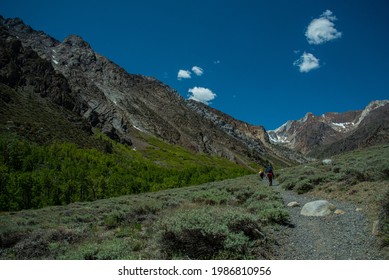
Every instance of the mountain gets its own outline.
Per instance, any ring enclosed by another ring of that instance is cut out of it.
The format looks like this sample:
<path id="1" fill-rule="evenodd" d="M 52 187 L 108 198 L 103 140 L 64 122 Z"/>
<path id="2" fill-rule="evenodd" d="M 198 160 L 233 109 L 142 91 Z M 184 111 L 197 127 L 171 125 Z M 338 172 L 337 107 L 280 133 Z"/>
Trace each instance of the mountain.
<path id="1" fill-rule="evenodd" d="M 0 26 L 0 133 L 4 130 L 14 132 L 33 142 L 44 144 L 58 140 L 71 142 L 84 147 L 101 147 L 101 143 L 92 139 L 92 128 L 89 123 L 72 110 L 77 106 L 76 96 L 71 91 L 66 78 L 56 72 L 48 61 L 41 59 L 33 50 L 23 47 L 20 41 L 10 35 L 4 28 Z"/>
<path id="2" fill-rule="evenodd" d="M 123 68 L 93 50 L 90 45 L 77 35 L 70 35 L 61 42 L 40 31 L 35 31 L 20 19 L 5 19 L 0 16 L 0 21 L 2 44 L 0 78 L 2 90 L 2 102 L 9 102 L 11 89 L 18 93 L 18 101 L 28 105 L 31 112 L 39 112 L 36 116 L 39 120 L 17 127 L 36 141 L 42 133 L 46 133 L 44 140 L 65 138 L 82 145 L 95 145 L 85 138 L 94 129 L 98 129 L 112 139 L 139 149 L 144 149 L 149 145 L 142 135 L 152 135 L 172 144 L 181 146 L 195 152 L 220 156 L 246 166 L 253 162 L 262 163 L 269 161 L 283 165 L 306 161 L 305 156 L 324 156 L 384 142 L 388 140 L 388 101 L 374 101 L 363 110 L 340 113 L 329 113 L 319 116 L 309 113 L 302 119 L 288 122 L 274 131 L 267 131 L 261 126 L 256 126 L 237 120 L 226 114 L 199 102 L 184 99 L 178 92 L 154 78 L 127 73 Z M 13 103 L 8 112 L 3 114 L 5 122 L 12 121 L 11 113 L 20 123 L 18 111 L 17 103 Z M 33 107 L 26 99 L 26 93 L 40 96 Z M 77 127 L 71 134 L 63 133 L 68 129 L 57 129 L 69 125 Z M 78 132 L 85 137 L 77 137 Z M 56 121 L 62 124 L 57 126 Z"/>
<path id="3" fill-rule="evenodd" d="M 43 103 L 57 114 L 63 114 L 50 121 L 61 119 L 66 115 L 66 121 L 82 125 L 84 133 L 91 133 L 92 128 L 96 128 L 111 138 L 138 149 L 147 147 L 147 142 L 142 135 L 153 135 L 172 144 L 179 145 L 196 152 L 221 156 L 249 167 L 250 162 L 263 163 L 269 160 L 283 165 L 306 160 L 301 155 L 271 143 L 263 127 L 255 126 L 236 120 L 225 114 L 201 103 L 183 98 L 172 88 L 153 78 L 141 75 L 129 74 L 122 68 L 105 57 L 95 52 L 87 42 L 77 35 L 70 35 L 61 42 L 40 31 L 35 31 L 20 19 L 5 19 L 0 17 L 2 57 L 0 80 L 2 86 L 17 92 L 22 96 L 33 93 L 40 95 L 39 103 Z M 4 93 L 2 89 L 2 99 L 8 99 Z M 51 103 L 57 106 L 54 110 Z"/>
<path id="4" fill-rule="evenodd" d="M 297 151 L 309 156 L 323 156 L 337 154 L 343 152 L 378 144 L 387 143 L 389 139 L 389 100 L 383 100 L 381 101 L 373 101 L 362 110 L 339 113 L 328 113 L 318 116 L 311 113 L 307 113 L 304 118 L 299 120 L 289 121 L 277 129 L 269 132 L 270 141 Z"/>

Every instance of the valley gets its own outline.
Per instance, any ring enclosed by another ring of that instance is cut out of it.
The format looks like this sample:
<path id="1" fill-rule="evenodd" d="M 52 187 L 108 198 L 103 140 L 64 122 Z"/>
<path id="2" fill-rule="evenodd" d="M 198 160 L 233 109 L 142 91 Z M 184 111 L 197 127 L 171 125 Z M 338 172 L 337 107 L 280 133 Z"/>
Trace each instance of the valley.
<path id="1" fill-rule="evenodd" d="M 260 180 L 257 174 L 194 186 L 178 188 L 149 193 L 128 195 L 88 202 L 78 202 L 60 206 L 54 206 L 33 210 L 2 212 L 0 216 L 0 259 L 7 259 L 387 259 L 389 227 L 388 197 L 389 189 L 387 164 L 380 159 L 388 157 L 388 146 L 378 146 L 370 149 L 349 153 L 332 158 L 332 165 L 326 165 L 320 162 L 295 167 L 276 170 L 277 181 L 274 187 L 269 187 L 266 180 Z M 305 217 L 299 214 L 304 202 L 327 199 L 344 212 L 334 213 L 324 217 Z M 293 200 L 297 201 L 301 206 L 291 208 L 286 205 Z M 309 182 L 313 185 L 308 189 L 299 187 Z M 364 170 L 369 177 L 355 176 Z M 327 244 L 334 244 L 343 250 L 337 250 Z M 315 245 L 319 237 L 322 247 Z"/>
<path id="2" fill-rule="evenodd" d="M 301 120 L 290 120 L 274 131 L 267 131 L 263 126 L 246 123 L 198 101 L 183 98 L 176 90 L 152 77 L 128 73 L 121 67 L 93 50 L 90 44 L 77 35 L 70 35 L 61 42 L 41 31 L 34 30 L 20 19 L 5 19 L 0 16 L 0 259 L 313 259 L 387 259 L 389 242 L 389 160 L 389 100 L 374 100 L 363 109 L 341 113 L 328 113 L 318 116 L 308 112 Z M 312 199 L 328 199 L 338 205 L 344 213 L 328 215 L 323 224 L 314 219 L 313 234 L 323 231 L 319 227 L 327 225 L 334 230 L 325 237 L 300 231 L 310 220 L 303 222 L 298 208 L 287 208 L 291 198 L 306 202 Z M 269 164 L 275 168 L 277 184 L 273 189 L 257 176 L 258 169 Z M 317 236 L 336 241 L 316 245 L 324 250 L 322 254 L 303 251 L 304 239 L 312 243 Z M 342 254 L 330 253 L 323 244 L 344 245 Z M 347 232 L 351 232 L 346 245 L 341 243 Z M 285 247 L 293 241 L 293 251 Z"/>

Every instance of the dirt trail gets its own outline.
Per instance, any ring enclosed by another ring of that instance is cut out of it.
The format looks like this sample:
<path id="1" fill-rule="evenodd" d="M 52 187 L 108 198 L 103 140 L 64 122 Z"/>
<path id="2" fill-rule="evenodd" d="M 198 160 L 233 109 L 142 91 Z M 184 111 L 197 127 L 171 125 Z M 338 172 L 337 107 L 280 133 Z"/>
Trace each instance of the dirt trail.
<path id="1" fill-rule="evenodd" d="M 323 217 L 308 217 L 300 215 L 301 208 L 305 203 L 320 199 L 306 195 L 300 195 L 291 191 L 284 191 L 276 180 L 273 184 L 274 188 L 280 193 L 286 206 L 289 202 L 296 201 L 301 205 L 298 207 L 286 207 L 289 210 L 292 227 L 283 227 L 276 235 L 279 246 L 276 250 L 275 259 L 294 260 L 345 260 L 349 259 L 356 260 L 382 259 L 377 247 L 375 238 L 372 234 L 372 225 L 370 224 L 362 211 L 357 211 L 355 206 L 350 203 L 330 200 L 337 208 L 346 212 L 343 214 L 333 214 Z"/>

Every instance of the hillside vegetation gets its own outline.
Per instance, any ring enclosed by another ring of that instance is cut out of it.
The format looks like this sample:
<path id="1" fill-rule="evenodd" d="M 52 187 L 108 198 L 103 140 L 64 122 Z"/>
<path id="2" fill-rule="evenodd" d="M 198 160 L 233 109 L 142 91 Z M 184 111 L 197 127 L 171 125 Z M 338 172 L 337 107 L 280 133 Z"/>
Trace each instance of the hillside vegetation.
<path id="1" fill-rule="evenodd" d="M 289 215 L 278 192 L 262 183 L 256 174 L 238 178 L 206 183 L 201 185 L 128 195 L 88 202 L 77 202 L 61 206 L 50 206 L 39 209 L 0 213 L 0 259 L 271 259 L 276 257 L 275 250 L 280 250 L 275 233 L 290 225 Z M 316 197 L 350 201 L 368 215 L 371 223 L 379 218 L 379 234 L 381 246 L 387 248 L 389 244 L 389 206 L 388 162 L 389 144 L 333 157 L 330 162 L 324 163 L 320 161 L 275 171 L 284 188 L 293 189 L 301 193 L 308 192 Z M 154 164 L 163 151 L 162 146 L 149 148 L 149 158 L 154 157 Z M 171 156 L 164 167 L 177 165 L 177 157 Z M 126 151 L 130 154 L 136 151 Z"/>
<path id="2" fill-rule="evenodd" d="M 369 148 L 346 153 L 338 155 L 326 160 L 284 169 L 280 171 L 278 179 L 284 188 L 289 190 L 293 190 L 300 194 L 308 192 L 318 197 L 339 199 L 353 202 L 356 207 L 367 213 L 372 224 L 378 220 L 379 224 L 378 230 L 381 241 L 383 247 L 389 248 L 389 145 L 381 145 Z"/>
<path id="3" fill-rule="evenodd" d="M 2 133 L 0 139 L 0 211 L 13 211 L 55 205 L 63 205 L 79 201 L 88 201 L 125 195 L 193 185 L 251 174 L 248 169 L 218 157 L 193 153 L 183 148 L 171 145 L 150 136 L 144 136 L 149 145 L 141 151 L 136 151 L 126 145 L 119 144 L 102 135 L 96 136 L 104 139 L 105 143 L 105 151 L 93 148 L 81 148 L 72 143 L 64 142 L 57 142 L 47 145 L 38 145 L 12 134 Z"/>
<path id="4" fill-rule="evenodd" d="M 6 213 L 0 214 L 0 259 L 267 259 L 272 257 L 272 247 L 275 241 L 271 233 L 281 225 L 288 223 L 288 215 L 278 194 L 271 188 L 263 185 L 255 174 L 236 179 L 232 179 L 195 186 L 150 193 L 124 196 L 90 202 L 78 202 L 63 206 L 53 206 L 40 209 Z"/>

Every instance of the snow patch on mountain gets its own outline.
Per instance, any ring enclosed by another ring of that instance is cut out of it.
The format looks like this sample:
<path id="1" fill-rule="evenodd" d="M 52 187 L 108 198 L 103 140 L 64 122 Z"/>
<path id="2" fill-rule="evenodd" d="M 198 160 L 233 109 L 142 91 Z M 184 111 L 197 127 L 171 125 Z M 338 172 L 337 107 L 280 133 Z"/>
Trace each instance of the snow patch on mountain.
<path id="1" fill-rule="evenodd" d="M 271 142 L 281 144 L 285 144 L 291 142 L 289 141 L 287 136 L 280 136 L 274 133 L 267 133 L 269 134 L 269 138 Z"/>
<path id="2" fill-rule="evenodd" d="M 341 123 L 331 122 L 330 124 L 333 129 L 339 132 L 345 132 L 349 131 L 355 127 L 355 123 L 353 122 L 347 122 Z"/>
<path id="3" fill-rule="evenodd" d="M 289 136 L 289 132 L 291 131 L 291 127 L 293 123 L 293 121 L 287 121 L 287 122 L 278 128 L 277 129 L 268 131 L 269 139 L 272 143 L 281 144 L 285 144 L 290 143 Z"/>

